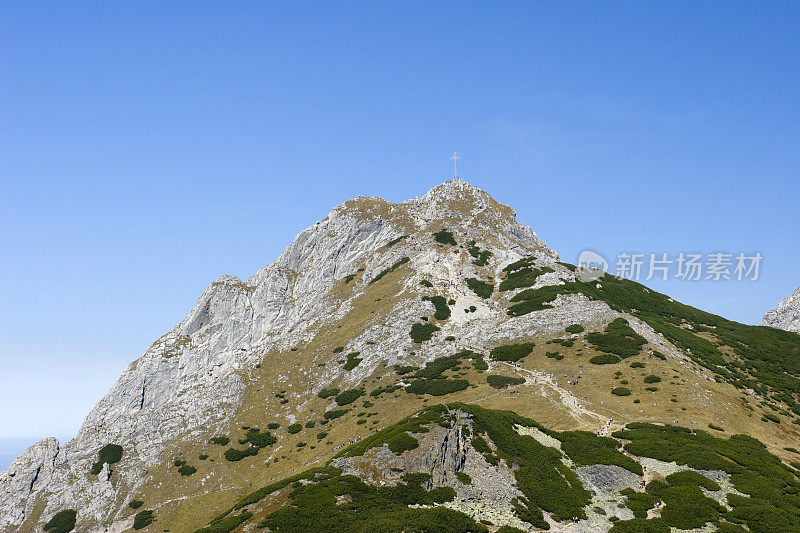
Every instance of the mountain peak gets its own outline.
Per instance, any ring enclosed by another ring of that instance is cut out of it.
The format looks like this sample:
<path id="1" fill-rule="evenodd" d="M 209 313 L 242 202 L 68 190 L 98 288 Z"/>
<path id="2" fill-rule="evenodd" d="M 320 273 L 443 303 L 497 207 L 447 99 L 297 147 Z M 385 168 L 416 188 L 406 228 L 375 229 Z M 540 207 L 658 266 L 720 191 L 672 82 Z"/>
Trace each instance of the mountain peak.
<path id="1" fill-rule="evenodd" d="M 776 308 L 767 312 L 764 316 L 762 321 L 762 325 L 800 333 L 800 286 L 793 294 L 781 300 Z"/>
<path id="2" fill-rule="evenodd" d="M 783 443 L 798 435 L 794 424 L 776 424 L 777 415 L 752 416 L 746 405 L 705 401 L 713 397 L 736 398 L 743 394 L 728 381 L 750 385 L 737 363 L 721 368 L 723 342 L 745 362 L 768 360 L 775 364 L 759 374 L 765 386 L 751 402 L 756 406 L 779 397 L 792 404 L 768 404 L 777 413 L 800 412 L 798 403 L 781 389 L 800 351 L 800 336 L 763 328 L 756 333 L 684 306 L 629 281 L 608 276 L 599 283 L 583 283 L 529 228 L 516 220 L 515 211 L 461 178 L 438 184 L 422 196 L 399 203 L 363 196 L 336 206 L 326 217 L 299 233 L 279 257 L 246 280 L 225 275 L 210 283 L 186 317 L 135 360 L 87 417 L 77 437 L 62 445 L 51 438 L 31 447 L 0 478 L 0 531 L 33 531 L 64 513 L 77 517 L 77 531 L 120 531 L 157 514 L 158 529 L 181 530 L 211 522 L 203 531 L 220 531 L 217 519 L 249 530 L 276 509 L 245 497 L 241 514 L 223 517 L 247 491 L 295 476 L 310 465 L 331 465 L 369 485 L 390 487 L 403 480 L 413 486 L 426 471 L 436 494 L 458 494 L 453 513 L 530 530 L 524 520 L 561 527 L 564 518 L 580 517 L 589 492 L 572 493 L 573 511 L 538 517 L 508 501 L 540 483 L 516 480 L 518 459 L 498 462 L 485 438 L 509 458 L 520 447 L 500 448 L 525 436 L 526 445 L 550 448 L 555 480 L 570 476 L 569 485 L 595 491 L 592 471 L 603 478 L 621 473 L 597 469 L 612 441 L 589 440 L 592 432 L 562 434 L 586 442 L 558 444 L 557 434 L 507 416 L 508 409 L 546 421 L 560 430 L 592 430 L 604 436 L 632 421 L 667 423 L 764 435 L 774 451 L 789 453 Z M 632 469 L 613 491 L 600 492 L 602 513 L 582 516 L 582 531 L 611 529 L 610 515 L 630 519 L 632 512 L 618 513 L 627 488 L 643 486 L 638 464 L 628 462 Z M 476 406 L 434 407 L 424 415 L 403 419 L 426 407 L 428 400 L 471 403 Z M 524 497 L 548 511 L 550 494 L 536 492 Z M 596 449 L 599 456 L 572 457 L 569 466 L 560 455 Z M 443 417 L 427 431 L 425 416 L 442 413 Z M 759 347 L 773 348 L 780 358 L 771 360 Z M 607 466 L 619 467 L 620 455 Z"/>

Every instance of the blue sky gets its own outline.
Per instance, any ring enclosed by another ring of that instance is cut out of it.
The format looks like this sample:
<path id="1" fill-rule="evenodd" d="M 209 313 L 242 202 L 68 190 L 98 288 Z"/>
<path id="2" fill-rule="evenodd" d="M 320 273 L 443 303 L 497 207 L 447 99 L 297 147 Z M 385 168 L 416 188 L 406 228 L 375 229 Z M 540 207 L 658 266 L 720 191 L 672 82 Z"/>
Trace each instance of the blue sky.
<path id="1" fill-rule="evenodd" d="M 760 252 L 765 259 L 757 282 L 671 282 L 650 284 L 685 302 L 743 322 L 758 323 L 762 314 L 799 285 L 800 4 L 787 2 L 614 2 L 610 3 L 502 2 L 181 2 L 3 2 L 0 7 L 0 245 L 0 456 L 16 453 L 27 442 L 49 435 L 68 438 L 126 365 L 184 316 L 207 284 L 226 272 L 245 278 L 276 258 L 297 232 L 325 216 L 334 205 L 357 195 L 374 195 L 397 201 L 416 196 L 450 176 L 450 152 L 462 153 L 461 175 L 517 209 L 519 217 L 570 262 L 587 246 L 612 257 L 619 252 Z"/>

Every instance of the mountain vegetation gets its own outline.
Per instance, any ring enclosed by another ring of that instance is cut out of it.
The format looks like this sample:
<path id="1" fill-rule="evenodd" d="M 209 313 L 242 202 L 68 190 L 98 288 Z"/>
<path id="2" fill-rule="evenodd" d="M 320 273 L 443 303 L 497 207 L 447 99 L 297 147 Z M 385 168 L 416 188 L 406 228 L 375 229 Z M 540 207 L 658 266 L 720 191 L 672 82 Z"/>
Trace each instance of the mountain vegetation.
<path id="1" fill-rule="evenodd" d="M 227 532 L 507 532 L 558 531 L 775 533 L 800 529 L 800 335 L 775 328 L 743 325 L 681 303 L 640 284 L 607 274 L 587 280 L 581 269 L 562 261 L 530 228 L 517 222 L 514 211 L 462 180 L 452 180 L 403 203 L 362 196 L 336 207 L 328 217 L 301 233 L 278 259 L 246 280 L 226 275 L 208 286 L 186 318 L 133 362 L 88 416 L 77 437 L 66 444 L 47 438 L 27 449 L 0 478 L 0 531 L 60 531 Z"/>

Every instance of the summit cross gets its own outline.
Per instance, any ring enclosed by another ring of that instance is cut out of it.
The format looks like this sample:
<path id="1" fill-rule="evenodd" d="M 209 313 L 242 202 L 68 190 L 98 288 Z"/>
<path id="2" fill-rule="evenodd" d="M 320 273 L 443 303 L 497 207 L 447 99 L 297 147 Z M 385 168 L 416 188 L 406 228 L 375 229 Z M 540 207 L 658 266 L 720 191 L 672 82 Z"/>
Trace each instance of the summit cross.
<path id="1" fill-rule="evenodd" d="M 457 168 L 457 161 L 461 158 L 455 151 L 449 159 L 453 160 L 454 166 L 454 179 L 458 179 Z"/>

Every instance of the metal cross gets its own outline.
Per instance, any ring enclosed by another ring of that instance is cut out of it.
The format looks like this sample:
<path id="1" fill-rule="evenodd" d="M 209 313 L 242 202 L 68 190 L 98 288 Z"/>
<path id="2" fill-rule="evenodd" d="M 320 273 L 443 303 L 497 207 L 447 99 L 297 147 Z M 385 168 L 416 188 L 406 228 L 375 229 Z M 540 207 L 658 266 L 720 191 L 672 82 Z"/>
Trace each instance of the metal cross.
<path id="1" fill-rule="evenodd" d="M 458 178 L 457 169 L 457 162 L 460 158 L 460 157 L 455 151 L 454 153 L 450 158 L 454 163 L 454 178 Z"/>

